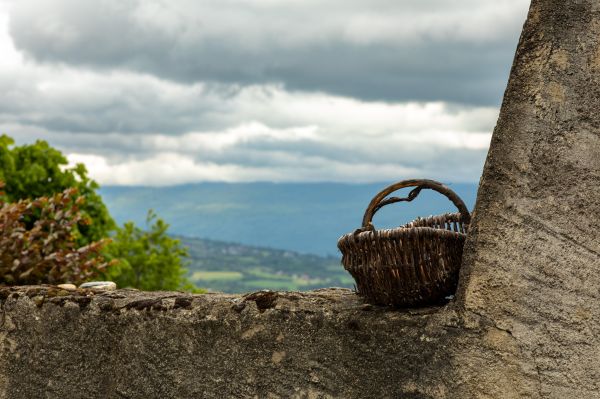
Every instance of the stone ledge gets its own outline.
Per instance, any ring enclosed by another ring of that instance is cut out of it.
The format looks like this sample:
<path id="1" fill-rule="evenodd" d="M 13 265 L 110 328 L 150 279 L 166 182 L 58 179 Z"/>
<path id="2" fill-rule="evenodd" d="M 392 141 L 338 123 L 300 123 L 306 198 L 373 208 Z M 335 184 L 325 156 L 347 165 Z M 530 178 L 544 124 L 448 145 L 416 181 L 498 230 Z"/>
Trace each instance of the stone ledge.
<path id="1" fill-rule="evenodd" d="M 87 290 L 67 291 L 50 286 L 0 287 L 0 398 L 61 397 L 65 396 L 98 398 L 119 397 L 289 398 L 438 397 L 445 388 L 440 376 L 449 377 L 440 370 L 447 367 L 449 360 L 443 348 L 459 331 L 456 318 L 448 307 L 397 311 L 365 304 L 352 291 L 345 289 L 325 289 L 302 293 L 262 291 L 244 295 L 210 294 L 194 295 L 175 292 L 143 292 L 135 290 L 120 290 L 97 293 Z"/>
<path id="2" fill-rule="evenodd" d="M 98 292 L 88 289 L 67 290 L 51 285 L 41 285 L 37 286 L 26 286 L 0 287 L 0 301 L 11 303 L 20 299 L 28 298 L 39 308 L 45 305 L 69 306 L 69 303 L 78 305 L 82 310 L 90 307 L 102 312 L 110 311 L 120 313 L 127 310 L 174 311 L 179 309 L 196 310 L 200 309 L 209 310 L 215 307 L 231 310 L 241 314 L 248 306 L 261 313 L 271 309 L 282 312 L 297 311 L 313 312 L 324 311 L 370 311 L 393 314 L 398 317 L 430 314 L 438 312 L 442 307 L 430 307 L 410 309 L 394 309 L 372 305 L 365 302 L 351 290 L 343 288 L 327 288 L 304 292 L 274 291 L 264 290 L 243 294 L 231 294 L 217 293 L 195 294 L 172 291 L 142 291 L 134 289 L 126 289 Z"/>

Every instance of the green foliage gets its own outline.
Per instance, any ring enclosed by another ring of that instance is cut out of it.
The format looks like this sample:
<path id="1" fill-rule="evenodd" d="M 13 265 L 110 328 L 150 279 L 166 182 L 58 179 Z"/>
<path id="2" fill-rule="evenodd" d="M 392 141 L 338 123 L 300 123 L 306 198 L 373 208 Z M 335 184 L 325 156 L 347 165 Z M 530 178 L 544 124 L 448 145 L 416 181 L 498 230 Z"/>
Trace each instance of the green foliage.
<path id="1" fill-rule="evenodd" d="M 37 284 L 46 283 L 55 284 L 69 282 L 77 284 L 99 275 L 109 264 L 100 252 L 106 241 L 104 240 L 92 243 L 82 247 L 78 245 L 74 227 L 86 220 L 79 210 L 85 199 L 77 194 L 77 190 L 72 188 L 49 197 L 41 197 L 33 200 L 25 199 L 14 203 L 2 202 L 0 210 L 0 283 L 11 284 Z"/>
<path id="2" fill-rule="evenodd" d="M 86 167 L 80 163 L 70 169 L 64 155 L 45 141 L 39 140 L 30 145 L 16 146 L 12 138 L 2 134 L 0 138 L 0 180 L 6 182 L 0 200 L 5 201 L 0 225 L 3 229 L 0 244 L 0 283 L 17 284 L 73 282 L 78 283 L 86 279 L 95 278 L 103 271 L 102 277 L 111 279 L 121 287 L 133 287 L 146 290 L 163 290 L 182 289 L 199 292 L 184 276 L 186 272 L 182 259 L 188 253 L 177 240 L 171 238 L 166 234 L 169 225 L 150 211 L 147 220 L 149 231 L 143 231 L 131 223 L 126 223 L 121 229 L 117 227 L 97 191 L 99 187 L 97 183 L 88 177 Z M 108 269 L 105 258 L 112 259 L 112 266 Z M 104 246 L 112 232 L 112 244 Z M 98 253 L 102 249 L 104 256 Z"/>
<path id="3" fill-rule="evenodd" d="M 70 188 L 76 188 L 79 195 L 85 198 L 85 202 L 81 206 L 82 220 L 74 227 L 79 233 L 79 242 L 85 245 L 99 240 L 108 236 L 109 232 L 115 228 L 115 224 L 100 196 L 96 191 L 98 187 L 97 183 L 88 177 L 86 168 L 82 163 L 67 169 L 68 161 L 60 151 L 50 146 L 46 141 L 40 140 L 30 145 L 15 146 L 12 138 L 2 134 L 0 138 L 0 179 L 6 183 L 4 188 L 7 201 L 13 202 L 23 199 L 32 199 L 56 194 Z M 90 223 L 82 222 L 87 218 L 91 219 Z"/>
<path id="4" fill-rule="evenodd" d="M 167 235 L 169 225 L 159 218 L 153 211 L 149 211 L 146 219 L 147 231 L 141 229 L 131 222 L 126 223 L 117 232 L 108 248 L 108 253 L 118 261 L 116 267 L 110 269 L 107 273 L 107 277 L 122 287 L 131 287 L 146 290 L 194 290 L 194 286 L 185 279 L 186 270 L 181 259 L 188 256 L 187 249 L 181 245 L 180 241 Z"/>

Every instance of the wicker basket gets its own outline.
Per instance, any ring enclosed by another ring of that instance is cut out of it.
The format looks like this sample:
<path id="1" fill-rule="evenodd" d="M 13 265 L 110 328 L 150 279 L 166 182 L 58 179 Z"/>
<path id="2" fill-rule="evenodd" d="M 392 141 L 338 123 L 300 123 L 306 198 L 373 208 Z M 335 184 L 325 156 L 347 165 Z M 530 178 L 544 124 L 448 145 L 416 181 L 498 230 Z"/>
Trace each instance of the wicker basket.
<path id="1" fill-rule="evenodd" d="M 438 303 L 456 290 L 464 243 L 470 219 L 470 215 L 463 201 L 448 187 L 436 181 L 419 179 L 403 181 L 389 186 L 374 197 L 365 212 L 361 228 L 340 238 L 337 245 L 343 255 L 342 263 L 355 279 L 358 294 L 364 296 L 369 303 L 399 307 L 411 307 Z M 412 201 L 424 189 L 432 189 L 446 195 L 456 206 L 460 212 L 416 219 L 412 222 L 394 229 L 375 230 L 371 222 L 375 213 L 385 205 L 403 201 Z M 406 187 L 415 187 L 406 198 L 386 197 L 393 192 Z"/>

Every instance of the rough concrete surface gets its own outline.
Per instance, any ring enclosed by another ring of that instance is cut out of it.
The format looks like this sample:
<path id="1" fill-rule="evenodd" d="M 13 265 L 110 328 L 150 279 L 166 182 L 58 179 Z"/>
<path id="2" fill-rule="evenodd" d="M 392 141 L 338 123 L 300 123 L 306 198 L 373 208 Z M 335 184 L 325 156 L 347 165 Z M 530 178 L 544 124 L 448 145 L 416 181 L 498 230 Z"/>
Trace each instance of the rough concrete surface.
<path id="1" fill-rule="evenodd" d="M 67 291 L 52 287 L 0 288 L 0 398 L 367 398 L 600 398 L 600 105 L 600 1 L 585 0 L 534 0 L 522 34 L 485 167 L 464 255 L 457 299 L 444 307 L 397 311 L 365 305 L 350 290 L 332 289 L 301 293 L 263 292 L 245 295 L 190 295 L 169 292 L 145 293 L 128 289 L 96 294 L 85 290 Z"/>
<path id="2" fill-rule="evenodd" d="M 458 305 L 485 318 L 508 333 L 516 350 L 497 359 L 503 370 L 492 367 L 485 361 L 469 359 L 470 353 L 465 354 L 464 372 L 478 370 L 478 383 L 470 393 L 476 395 L 505 396 L 509 385 L 515 397 L 583 398 L 600 397 L 600 161 L 600 2 L 588 0 L 533 0 L 521 38 L 481 181 L 471 230 L 465 247 Z"/>
<path id="3" fill-rule="evenodd" d="M 197 295 L 169 292 L 145 292 L 122 290 L 96 294 L 85 290 L 69 292 L 52 287 L 0 288 L 2 303 L 0 335 L 0 398 L 341 398 L 426 398 L 443 396 L 449 373 L 438 373 L 449 362 L 443 348 L 458 331 L 456 317 L 433 308 L 405 311 L 394 311 L 363 304 L 352 291 L 344 289 L 329 289 L 303 293 L 262 292 L 241 296 L 218 294 Z"/>

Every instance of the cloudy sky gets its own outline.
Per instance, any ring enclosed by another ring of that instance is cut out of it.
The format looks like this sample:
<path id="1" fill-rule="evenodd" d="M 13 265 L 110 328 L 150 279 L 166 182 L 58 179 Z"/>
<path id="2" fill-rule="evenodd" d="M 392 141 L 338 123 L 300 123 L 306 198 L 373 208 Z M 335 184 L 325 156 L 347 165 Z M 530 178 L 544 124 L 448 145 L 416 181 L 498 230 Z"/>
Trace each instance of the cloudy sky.
<path id="1" fill-rule="evenodd" d="M 103 184 L 163 185 L 207 181 L 327 181 L 358 182 L 396 180 L 407 177 L 428 177 L 451 182 L 478 181 L 519 35 L 527 11 L 529 0 L 49 0 L 0 1 L 0 130 L 24 144 L 43 138 L 66 153 L 71 162 L 85 162 L 93 177 Z"/>

